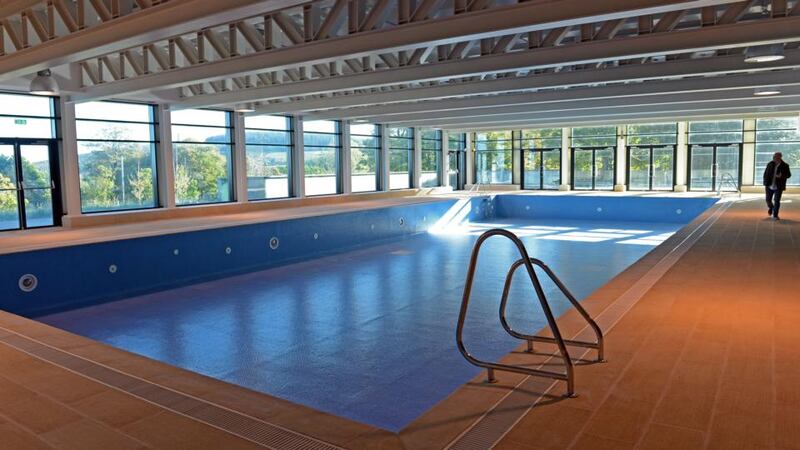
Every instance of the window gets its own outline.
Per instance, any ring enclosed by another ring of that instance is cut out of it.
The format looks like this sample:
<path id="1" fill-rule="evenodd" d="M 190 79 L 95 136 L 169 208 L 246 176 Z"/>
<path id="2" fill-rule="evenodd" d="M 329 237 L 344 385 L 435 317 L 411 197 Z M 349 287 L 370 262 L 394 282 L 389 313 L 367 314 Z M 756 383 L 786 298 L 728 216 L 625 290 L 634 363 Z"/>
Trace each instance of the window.
<path id="1" fill-rule="evenodd" d="M 548 129 L 522 130 L 518 135 L 520 139 L 520 147 L 523 159 L 523 189 L 557 189 L 561 183 L 561 162 L 562 128 L 549 128 Z"/>
<path id="2" fill-rule="evenodd" d="M 689 122 L 688 127 L 689 159 L 689 189 L 695 191 L 737 190 L 740 183 L 741 166 L 742 162 L 743 120 L 724 120 L 717 121 Z"/>
<path id="3" fill-rule="evenodd" d="M 231 186 L 232 174 L 232 166 L 231 162 L 232 146 L 231 113 L 225 111 L 192 109 L 172 112 L 172 134 L 175 172 L 175 196 L 177 205 L 183 205 L 227 202 L 232 200 Z"/>
<path id="4" fill-rule="evenodd" d="M 580 147 L 616 147 L 617 141 L 617 126 L 596 126 L 594 127 L 586 127 L 572 128 L 571 147 L 575 148 Z"/>
<path id="5" fill-rule="evenodd" d="M 615 161 L 617 138 L 617 126 L 597 126 L 595 127 L 587 127 L 573 128 L 571 140 L 572 156 L 572 181 L 573 189 L 580 190 L 612 190 L 615 182 Z"/>
<path id="6" fill-rule="evenodd" d="M 412 185 L 411 181 L 413 164 L 414 138 L 414 128 L 389 128 L 389 168 L 390 172 L 389 189 L 401 189 L 410 188 Z"/>
<path id="7" fill-rule="evenodd" d="M 786 117 L 784 118 L 769 118 L 757 119 L 756 126 L 755 171 L 754 184 L 761 185 L 761 174 L 775 152 L 782 152 L 784 160 L 798 173 L 787 180 L 787 185 L 800 186 L 800 119 L 796 117 Z"/>
<path id="8" fill-rule="evenodd" d="M 56 135 L 55 98 L 21 94 L 10 94 L 0 93 L 0 137 L 17 138 L 55 139 Z"/>
<path id="9" fill-rule="evenodd" d="M 723 121 L 690 122 L 688 125 L 688 144 L 741 143 L 743 140 L 743 120 L 726 120 Z"/>
<path id="10" fill-rule="evenodd" d="M 339 180 L 341 149 L 340 121 L 319 120 L 305 122 L 303 131 L 304 145 L 305 191 L 307 196 L 334 194 L 341 192 Z"/>
<path id="11" fill-rule="evenodd" d="M 673 190 L 674 186 L 675 160 L 677 137 L 677 123 L 627 125 L 628 189 L 633 190 Z"/>
<path id="12" fill-rule="evenodd" d="M 421 130 L 421 172 L 420 187 L 433 187 L 441 185 L 440 178 L 440 171 L 442 151 L 442 134 L 441 130 Z"/>
<path id="13" fill-rule="evenodd" d="M 508 184 L 512 183 L 513 160 L 512 141 L 512 131 L 490 131 L 488 132 L 479 132 L 475 134 L 475 162 L 476 184 Z"/>
<path id="14" fill-rule="evenodd" d="M 245 126 L 246 159 L 247 171 L 247 194 L 249 200 L 258 200 L 280 198 L 286 198 L 291 196 L 291 160 L 293 149 L 293 122 L 291 117 L 274 115 L 260 115 L 258 116 L 246 116 L 244 120 Z"/>
<path id="15" fill-rule="evenodd" d="M 448 133 L 448 149 L 449 159 L 448 176 L 449 186 L 456 190 L 462 190 L 466 181 L 465 177 L 466 171 L 466 133 Z"/>
<path id="16" fill-rule="evenodd" d="M 379 188 L 378 184 L 379 180 L 378 171 L 380 156 L 381 141 L 380 126 L 373 124 L 351 124 L 350 129 L 351 159 L 351 168 L 352 172 L 351 183 L 351 192 L 364 192 L 375 191 Z"/>
<path id="17" fill-rule="evenodd" d="M 156 132 L 155 109 L 153 105 L 101 101 L 76 104 L 75 109 L 82 212 L 92 212 L 150 208 L 157 207 Z"/>

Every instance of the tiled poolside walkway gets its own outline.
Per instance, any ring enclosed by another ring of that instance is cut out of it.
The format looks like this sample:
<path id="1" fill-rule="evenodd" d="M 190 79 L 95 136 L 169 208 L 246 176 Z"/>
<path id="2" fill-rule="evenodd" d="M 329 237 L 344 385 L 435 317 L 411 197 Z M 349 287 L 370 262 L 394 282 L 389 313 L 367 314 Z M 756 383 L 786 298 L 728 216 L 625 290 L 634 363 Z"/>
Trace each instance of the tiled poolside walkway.
<path id="1" fill-rule="evenodd" d="M 581 397 L 534 408 L 498 445 L 503 449 L 542 449 L 546 448 L 613 449 L 800 449 L 800 259 L 800 200 L 786 205 L 779 223 L 768 218 L 760 200 L 735 204 L 717 222 L 607 335 L 608 363 L 580 367 L 577 384 Z"/>
<path id="2" fill-rule="evenodd" d="M 725 448 L 800 449 L 800 262 L 800 198 L 792 198 L 783 211 L 784 220 L 776 223 L 767 218 L 759 200 L 734 204 L 607 335 L 607 363 L 578 367 L 576 385 L 580 398 L 565 400 L 552 398 L 531 410 L 497 446 L 504 449 L 565 448 Z M 253 448 L 256 444 L 53 365 L 6 344 L 10 333 L 0 331 L 0 448 L 75 448 L 79 449 L 144 448 Z M 187 393 L 313 435 L 347 448 L 439 448 L 458 434 L 457 428 L 474 420 L 483 397 L 493 397 L 491 390 L 507 385 L 506 378 L 493 387 L 472 385 L 449 398 L 459 409 L 434 409 L 425 419 L 401 432 L 399 436 L 274 400 L 266 403 L 263 395 L 200 377 L 0 312 L 0 327 L 36 338 L 45 343 Z M 602 296 L 620 295 L 611 284 Z M 638 273 L 635 266 L 622 277 Z"/>

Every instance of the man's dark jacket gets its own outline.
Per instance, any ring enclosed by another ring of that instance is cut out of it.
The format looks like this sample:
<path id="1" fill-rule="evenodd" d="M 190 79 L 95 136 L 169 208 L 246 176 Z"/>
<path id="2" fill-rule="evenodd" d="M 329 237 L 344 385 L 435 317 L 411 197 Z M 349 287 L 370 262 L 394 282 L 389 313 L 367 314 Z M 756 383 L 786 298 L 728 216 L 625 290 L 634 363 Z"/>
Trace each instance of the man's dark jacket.
<path id="1" fill-rule="evenodd" d="M 787 179 L 791 177 L 791 173 L 789 165 L 785 162 L 781 160 L 778 171 L 782 176 L 776 179 L 776 184 L 779 191 L 785 191 Z M 763 176 L 763 185 L 768 187 L 772 185 L 772 178 L 775 173 L 775 161 L 773 160 L 768 163 Z"/>

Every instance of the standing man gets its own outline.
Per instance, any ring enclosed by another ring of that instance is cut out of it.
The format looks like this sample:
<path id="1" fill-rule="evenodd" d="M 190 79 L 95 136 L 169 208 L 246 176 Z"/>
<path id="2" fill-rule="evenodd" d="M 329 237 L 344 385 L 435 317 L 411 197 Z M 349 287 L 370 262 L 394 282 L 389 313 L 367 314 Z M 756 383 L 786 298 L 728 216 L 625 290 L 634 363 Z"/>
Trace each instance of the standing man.
<path id="1" fill-rule="evenodd" d="M 772 216 L 775 220 L 779 220 L 780 203 L 783 191 L 786 189 L 786 180 L 791 177 L 791 173 L 789 165 L 782 160 L 782 153 L 777 152 L 773 154 L 773 159 L 767 165 L 763 177 L 763 182 L 766 192 L 766 201 L 768 208 L 768 215 Z"/>

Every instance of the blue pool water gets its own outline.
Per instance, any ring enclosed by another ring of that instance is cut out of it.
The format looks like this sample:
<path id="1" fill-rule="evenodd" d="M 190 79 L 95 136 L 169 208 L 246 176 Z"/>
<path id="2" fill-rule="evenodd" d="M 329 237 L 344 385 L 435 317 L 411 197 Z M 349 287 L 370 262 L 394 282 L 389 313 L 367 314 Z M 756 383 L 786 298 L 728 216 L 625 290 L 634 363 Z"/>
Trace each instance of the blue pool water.
<path id="1" fill-rule="evenodd" d="M 151 358 L 384 429 L 398 431 L 478 373 L 479 369 L 466 363 L 455 347 L 455 327 L 470 250 L 478 234 L 491 226 L 511 229 L 522 237 L 531 255 L 548 263 L 580 300 L 644 255 L 712 203 L 665 203 L 661 216 L 642 215 L 659 221 L 635 221 L 635 207 L 602 200 L 561 204 L 513 198 L 506 203 L 472 203 L 468 215 L 452 203 L 437 215 L 464 217 L 441 221 L 438 227 L 308 259 L 299 259 L 266 269 L 173 288 L 43 316 L 38 320 Z M 478 358 L 498 359 L 520 344 L 502 331 L 497 318 L 497 307 L 506 269 L 518 256 L 510 242 L 494 237 L 482 253 L 464 340 Z M 526 277 L 518 276 L 512 290 L 508 317 L 514 327 L 534 333 L 545 325 Z M 557 315 L 569 307 L 551 284 L 544 283 Z M 609 221 L 608 214 L 616 208 L 628 215 L 624 221 Z M 418 220 L 431 224 L 437 217 L 434 213 Z"/>

